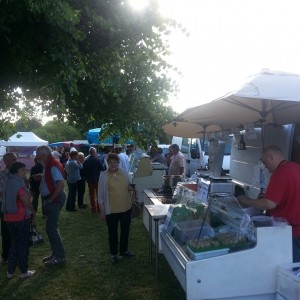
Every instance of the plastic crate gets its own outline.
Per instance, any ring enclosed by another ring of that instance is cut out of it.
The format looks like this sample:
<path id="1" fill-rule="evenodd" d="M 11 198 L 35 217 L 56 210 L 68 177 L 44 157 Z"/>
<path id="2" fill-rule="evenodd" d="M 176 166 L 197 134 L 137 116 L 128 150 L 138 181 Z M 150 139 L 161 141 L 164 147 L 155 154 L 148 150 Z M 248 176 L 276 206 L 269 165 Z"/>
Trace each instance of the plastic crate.
<path id="1" fill-rule="evenodd" d="M 200 231 L 202 224 L 203 220 L 189 220 L 191 221 L 179 222 L 175 225 L 174 232 L 174 238 L 182 243 L 186 243 L 191 240 L 194 239 L 198 239 Z M 205 221 L 202 229 L 200 238 L 210 237 L 214 236 L 214 231 L 210 225 L 206 222 Z"/>
<path id="2" fill-rule="evenodd" d="M 227 254 L 228 253 L 230 249 L 228 248 L 226 248 L 214 250 L 199 252 L 195 252 L 188 247 L 187 246 L 187 251 L 189 255 L 192 260 L 199 260 L 214 257 Z"/>
<path id="3" fill-rule="evenodd" d="M 278 270 L 277 292 L 286 299 L 289 300 L 293 300 L 300 299 L 300 279 L 297 275 L 300 271 L 300 263 L 295 263 L 291 264 L 278 266 L 277 270 Z"/>

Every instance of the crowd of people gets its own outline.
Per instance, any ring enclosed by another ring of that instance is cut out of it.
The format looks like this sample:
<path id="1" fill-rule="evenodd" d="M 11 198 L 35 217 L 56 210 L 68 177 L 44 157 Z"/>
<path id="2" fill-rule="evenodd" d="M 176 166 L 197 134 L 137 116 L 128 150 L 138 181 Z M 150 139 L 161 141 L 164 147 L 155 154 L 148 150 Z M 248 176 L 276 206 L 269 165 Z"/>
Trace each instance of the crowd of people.
<path id="1" fill-rule="evenodd" d="M 29 270 L 28 265 L 30 230 L 39 206 L 39 198 L 41 198 L 41 208 L 42 216 L 46 219 L 45 228 L 51 248 L 49 255 L 41 259 L 46 266 L 62 264 L 66 261 L 64 245 L 58 229 L 58 222 L 61 210 L 64 206 L 67 212 L 74 212 L 78 209 L 87 209 L 90 204 L 91 213 L 99 213 L 101 220 L 106 222 L 108 229 L 108 237 L 112 263 L 117 263 L 118 233 L 119 222 L 121 231 L 120 240 L 120 255 L 130 257 L 134 255 L 128 248 L 128 243 L 130 224 L 131 201 L 130 194 L 132 190 L 131 181 L 129 174 L 129 160 L 127 155 L 119 148 L 112 149 L 104 162 L 99 158 L 96 148 L 90 146 L 87 158 L 82 152 L 78 151 L 71 143 L 69 149 L 44 146 L 37 147 L 34 165 L 31 169 L 28 179 L 25 164 L 18 162 L 16 154 L 11 152 L 4 154 L 3 159 L 5 168 L 0 171 L 0 201 L 1 211 L 2 263 L 7 263 L 7 279 L 13 278 L 17 267 L 20 271 L 20 278 L 28 278 L 36 274 L 36 270 Z M 88 185 L 89 205 L 84 202 L 85 186 Z M 67 196 L 65 192 L 65 183 L 67 187 Z"/>
<path id="2" fill-rule="evenodd" d="M 0 171 L 1 234 L 2 240 L 2 262 L 7 264 L 7 279 L 13 278 L 17 267 L 20 271 L 20 278 L 24 279 L 35 275 L 37 271 L 28 269 L 30 227 L 38 210 L 39 198 L 41 198 L 41 211 L 46 220 L 45 227 L 51 250 L 48 256 L 42 258 L 42 262 L 47 266 L 63 264 L 66 260 L 65 248 L 57 226 L 61 210 L 64 206 L 67 212 L 73 213 L 80 209 L 86 209 L 90 205 L 91 213 L 99 213 L 100 219 L 107 225 L 110 260 L 113 264 L 118 263 L 118 256 L 133 257 L 135 253 L 128 249 L 128 245 L 131 221 L 131 194 L 134 189 L 129 174 L 129 158 L 120 148 L 113 149 L 108 153 L 103 161 L 99 158 L 96 148 L 90 146 L 87 158 L 82 152 L 78 152 L 74 145 L 70 145 L 69 151 L 45 146 L 38 146 L 34 160 L 35 164 L 31 169 L 29 178 L 26 177 L 26 166 L 22 162 L 18 162 L 15 153 L 9 152 L 2 157 L 6 168 Z M 272 174 L 269 185 L 264 197 L 257 199 L 250 199 L 244 195 L 237 198 L 242 205 L 251 206 L 265 210 L 268 215 L 285 217 L 292 226 L 293 232 L 293 254 L 294 262 L 300 262 L 299 225 L 300 169 L 299 165 L 285 160 L 280 149 L 273 145 L 264 149 L 261 160 Z M 185 159 L 178 146 L 174 144 L 169 147 L 169 152 L 164 156 L 156 146 L 151 149 L 151 162 L 158 162 L 167 166 L 169 175 L 185 175 Z M 89 205 L 84 202 L 85 186 L 88 185 Z M 65 182 L 68 188 L 65 195 Z M 120 226 L 120 235 L 117 234 Z"/>

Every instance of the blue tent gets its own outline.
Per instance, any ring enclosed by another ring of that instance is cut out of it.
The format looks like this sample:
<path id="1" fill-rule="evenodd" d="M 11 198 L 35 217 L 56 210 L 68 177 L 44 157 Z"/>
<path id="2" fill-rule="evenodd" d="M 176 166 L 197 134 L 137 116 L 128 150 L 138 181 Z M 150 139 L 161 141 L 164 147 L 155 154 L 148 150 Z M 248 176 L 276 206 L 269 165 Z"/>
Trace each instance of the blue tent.
<path id="1" fill-rule="evenodd" d="M 113 145 L 114 143 L 118 143 L 119 137 L 117 136 L 112 136 L 108 138 L 103 140 L 99 140 L 100 134 L 102 130 L 101 128 L 96 128 L 94 129 L 90 129 L 86 134 L 87 139 L 90 144 L 98 144 L 109 145 Z"/>
<path id="2" fill-rule="evenodd" d="M 91 144 L 96 144 L 109 145 L 118 144 L 120 137 L 119 135 L 113 135 L 108 138 L 103 140 L 100 137 L 100 141 L 99 139 L 102 129 L 100 128 L 94 128 L 96 129 L 91 129 L 86 133 L 86 137 L 90 145 Z M 131 140 L 127 140 L 126 143 L 127 144 L 133 144 L 135 143 Z"/>

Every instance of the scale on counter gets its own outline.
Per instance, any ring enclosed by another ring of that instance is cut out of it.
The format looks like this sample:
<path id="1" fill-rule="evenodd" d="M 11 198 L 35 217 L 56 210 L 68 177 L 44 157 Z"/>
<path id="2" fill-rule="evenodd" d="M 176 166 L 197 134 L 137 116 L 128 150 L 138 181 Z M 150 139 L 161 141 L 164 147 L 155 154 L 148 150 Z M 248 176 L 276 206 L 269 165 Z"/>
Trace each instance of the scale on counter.
<path id="1" fill-rule="evenodd" d="M 228 176 L 209 176 L 209 178 L 201 178 L 200 176 L 198 186 L 207 185 L 209 186 L 208 191 L 210 193 L 228 193 L 232 194 L 233 192 L 233 186 L 231 178 Z"/>
<path id="2" fill-rule="evenodd" d="M 205 187 L 208 193 L 226 193 L 233 194 L 233 190 L 232 177 L 225 175 L 224 177 L 222 174 L 222 164 L 224 155 L 225 147 L 225 141 L 215 138 L 210 139 L 209 152 L 209 171 L 202 174 L 200 173 L 198 179 L 198 188 Z"/>

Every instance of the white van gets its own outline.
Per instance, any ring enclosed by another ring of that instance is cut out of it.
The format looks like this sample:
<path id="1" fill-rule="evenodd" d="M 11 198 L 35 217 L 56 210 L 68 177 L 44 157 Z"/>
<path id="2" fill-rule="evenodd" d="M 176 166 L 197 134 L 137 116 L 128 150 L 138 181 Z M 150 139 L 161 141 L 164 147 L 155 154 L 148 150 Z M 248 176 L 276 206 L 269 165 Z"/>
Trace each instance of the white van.
<path id="1" fill-rule="evenodd" d="M 203 141 L 198 138 L 187 138 L 177 137 L 173 136 L 172 140 L 172 144 L 176 144 L 179 146 L 180 150 L 185 156 L 187 164 L 186 167 L 186 172 L 187 176 L 190 176 L 200 169 L 208 169 L 208 161 L 209 155 L 208 157 L 209 141 L 206 139 L 204 142 L 204 148 L 203 145 Z M 227 142 L 226 141 L 224 156 L 223 160 L 222 169 L 227 172 L 230 168 L 230 156 L 231 152 L 232 136 L 230 136 Z"/>

